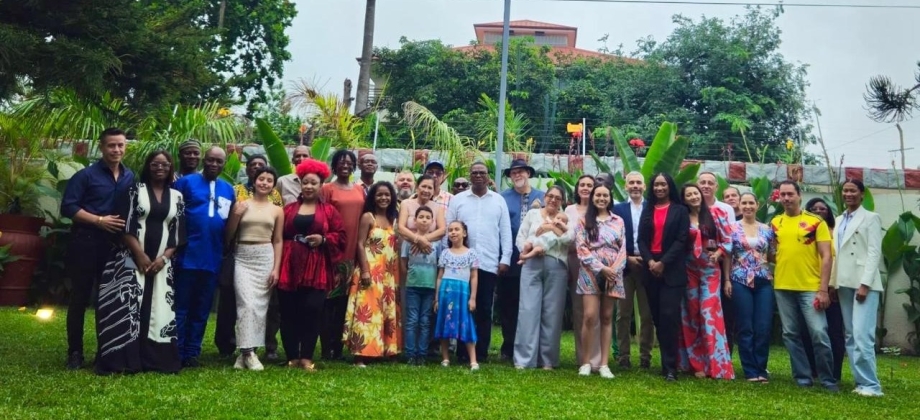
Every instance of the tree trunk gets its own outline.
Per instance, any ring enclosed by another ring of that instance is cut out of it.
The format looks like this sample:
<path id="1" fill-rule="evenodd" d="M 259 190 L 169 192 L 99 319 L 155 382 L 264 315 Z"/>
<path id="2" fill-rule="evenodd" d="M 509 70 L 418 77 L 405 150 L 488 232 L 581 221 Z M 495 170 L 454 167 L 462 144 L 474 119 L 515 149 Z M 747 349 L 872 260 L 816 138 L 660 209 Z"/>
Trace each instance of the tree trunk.
<path id="1" fill-rule="evenodd" d="M 355 115 L 362 116 L 367 113 L 369 106 L 370 74 L 371 70 L 375 14 L 375 6 L 376 0 L 367 0 L 366 5 L 363 42 L 355 104 Z"/>
<path id="2" fill-rule="evenodd" d="M 903 172 L 906 169 L 905 158 L 904 132 L 900 124 L 901 123 L 896 123 L 896 127 L 899 131 L 900 143 L 901 167 Z"/>
<path id="3" fill-rule="evenodd" d="M 218 21 L 218 33 L 222 30 L 224 22 L 225 13 L 227 4 L 227 0 L 222 0 L 220 5 Z"/>

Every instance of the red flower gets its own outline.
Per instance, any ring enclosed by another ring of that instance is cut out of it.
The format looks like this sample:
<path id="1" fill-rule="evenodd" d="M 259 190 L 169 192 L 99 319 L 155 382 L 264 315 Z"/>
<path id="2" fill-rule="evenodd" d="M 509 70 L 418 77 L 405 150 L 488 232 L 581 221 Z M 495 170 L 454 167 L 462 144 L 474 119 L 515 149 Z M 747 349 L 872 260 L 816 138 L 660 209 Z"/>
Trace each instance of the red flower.
<path id="1" fill-rule="evenodd" d="M 645 147 L 645 144 L 643 140 L 638 138 L 634 138 L 628 141 L 629 145 L 633 147 Z"/>
<path id="2" fill-rule="evenodd" d="M 778 189 L 774 189 L 770 197 L 770 200 L 773 202 L 777 202 L 779 201 L 780 193 Z"/>

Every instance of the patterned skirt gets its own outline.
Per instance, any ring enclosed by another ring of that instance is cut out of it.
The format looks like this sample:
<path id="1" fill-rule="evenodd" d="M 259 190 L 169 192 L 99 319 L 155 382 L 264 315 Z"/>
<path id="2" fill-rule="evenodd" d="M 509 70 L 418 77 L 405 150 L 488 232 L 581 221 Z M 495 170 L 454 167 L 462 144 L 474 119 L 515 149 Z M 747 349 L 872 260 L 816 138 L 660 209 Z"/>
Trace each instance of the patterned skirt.
<path id="1" fill-rule="evenodd" d="M 470 297 L 470 283 L 463 281 L 444 277 L 441 282 L 438 297 L 434 339 L 456 339 L 468 343 L 475 343 L 477 339 L 473 317 L 468 304 Z"/>

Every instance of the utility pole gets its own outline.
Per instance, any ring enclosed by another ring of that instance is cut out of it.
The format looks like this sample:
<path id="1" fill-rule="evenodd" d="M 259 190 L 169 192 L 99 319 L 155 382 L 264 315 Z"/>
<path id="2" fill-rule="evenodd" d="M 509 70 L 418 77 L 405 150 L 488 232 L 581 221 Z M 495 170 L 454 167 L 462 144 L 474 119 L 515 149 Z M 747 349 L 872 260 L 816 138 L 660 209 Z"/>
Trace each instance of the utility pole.
<path id="1" fill-rule="evenodd" d="M 501 185 L 501 178 L 503 158 L 503 147 L 505 124 L 505 118 L 508 64 L 510 23 L 510 8 L 511 0 L 504 0 L 504 7 L 501 65 L 498 121 L 497 138 L 497 145 L 495 153 L 495 181 L 499 190 Z"/>

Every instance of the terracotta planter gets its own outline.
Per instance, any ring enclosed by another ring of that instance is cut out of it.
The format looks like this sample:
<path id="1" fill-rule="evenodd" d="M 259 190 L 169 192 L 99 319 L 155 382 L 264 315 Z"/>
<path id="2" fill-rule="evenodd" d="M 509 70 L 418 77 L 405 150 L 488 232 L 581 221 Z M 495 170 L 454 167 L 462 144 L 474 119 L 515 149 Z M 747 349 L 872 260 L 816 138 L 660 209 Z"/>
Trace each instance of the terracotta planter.
<path id="1" fill-rule="evenodd" d="M 44 243 L 39 234 L 40 229 L 46 221 L 41 218 L 4 214 L 0 214 L 0 246 L 12 245 L 10 251 L 11 255 L 20 256 L 19 260 L 5 265 L 4 270 L 0 275 L 0 306 L 22 306 L 27 303 L 29 291 L 34 271 L 43 256 Z"/>

